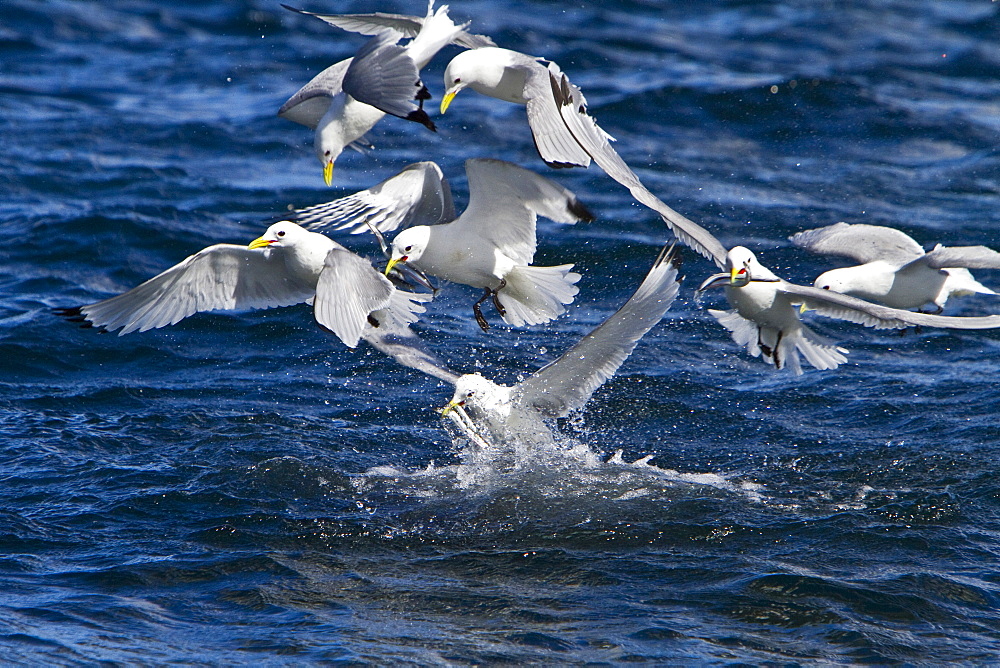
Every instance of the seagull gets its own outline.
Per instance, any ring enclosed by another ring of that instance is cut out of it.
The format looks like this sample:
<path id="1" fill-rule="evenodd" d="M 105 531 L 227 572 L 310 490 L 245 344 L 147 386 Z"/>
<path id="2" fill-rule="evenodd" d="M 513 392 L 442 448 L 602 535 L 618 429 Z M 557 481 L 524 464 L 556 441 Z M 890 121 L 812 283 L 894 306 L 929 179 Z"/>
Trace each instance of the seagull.
<path id="1" fill-rule="evenodd" d="M 451 370 L 408 329 L 369 329 L 363 336 L 367 342 L 404 365 L 445 381 L 455 386 L 453 398 L 442 410 L 442 416 L 451 419 L 470 440 L 484 448 L 505 443 L 546 443 L 554 439 L 546 420 L 562 417 L 582 408 L 601 385 L 612 377 L 632 352 L 639 341 L 664 315 L 677 295 L 679 284 L 677 264 L 670 249 L 664 249 L 639 287 L 623 306 L 556 360 L 513 386 L 498 385 L 478 373 L 460 375 Z"/>
<path id="2" fill-rule="evenodd" d="M 448 6 L 443 6 L 435 12 L 431 1 L 426 17 L 400 17 L 409 21 L 398 20 L 371 24 L 380 15 L 361 15 L 352 19 L 363 26 L 373 27 L 365 33 L 376 35 L 353 56 L 324 70 L 298 91 L 281 106 L 278 115 L 315 130 L 314 149 L 324 169 L 324 179 L 328 187 L 332 182 L 333 164 L 346 145 L 359 148 L 366 145 L 365 134 L 387 113 L 420 123 L 434 132 L 436 128 L 421 106 L 430 96 L 418 73 L 442 47 L 452 42 L 478 45 L 485 44 L 484 39 L 468 34 L 448 17 Z M 321 15 L 282 5 L 291 11 L 316 17 L 332 25 L 342 20 L 352 21 L 351 15 Z M 413 37 L 405 47 L 396 43 L 404 37 Z"/>
<path id="3" fill-rule="evenodd" d="M 857 266 L 835 269 L 821 274 L 814 282 L 815 287 L 851 295 L 898 309 L 918 309 L 933 302 L 939 314 L 951 296 L 965 296 L 976 293 L 996 295 L 994 291 L 975 280 L 968 269 L 1000 269 L 1000 254 L 984 246 L 947 247 L 938 244 L 928 253 L 914 240 L 903 232 L 890 227 L 840 222 L 833 225 L 804 231 L 788 237 L 794 244 L 820 254 L 844 256 L 863 263 Z"/>
<path id="4" fill-rule="evenodd" d="M 450 186 L 437 163 L 426 161 L 407 165 L 397 174 L 368 189 L 328 202 L 292 211 L 287 216 L 307 229 L 318 232 L 343 232 L 359 234 L 371 231 L 386 232 L 416 225 L 431 225 L 450 222 L 456 217 Z"/>
<path id="5" fill-rule="evenodd" d="M 454 221 L 436 225 L 420 225 L 408 228 L 396 235 L 391 244 L 391 254 L 386 273 L 401 263 L 441 279 L 484 289 L 483 297 L 472 306 L 477 322 L 485 332 L 490 328 L 479 307 L 490 297 L 506 323 L 516 327 L 547 322 L 563 313 L 578 291 L 575 284 L 582 276 L 571 271 L 573 264 L 541 267 L 531 265 L 536 247 L 536 217 L 541 215 L 557 222 L 593 221 L 593 215 L 572 193 L 546 178 L 508 162 L 491 159 L 470 159 L 465 162 L 470 196 L 466 210 Z"/>
<path id="6" fill-rule="evenodd" d="M 308 231 L 293 222 L 281 221 L 270 226 L 263 235 L 247 245 L 217 244 L 206 248 L 125 293 L 89 305 L 59 310 L 60 315 L 109 331 L 120 330 L 119 335 L 172 325 L 197 312 L 240 309 L 262 309 L 313 301 L 315 319 L 320 325 L 336 334 L 347 347 L 355 348 L 365 330 L 382 326 L 401 326 L 414 322 L 425 309 L 422 304 L 432 299 L 430 295 L 399 290 L 367 261 L 321 234 Z"/>
<path id="7" fill-rule="evenodd" d="M 444 77 L 446 92 L 440 104 L 442 114 L 446 112 L 457 93 L 467 87 L 490 97 L 526 106 L 529 127 L 540 157 L 551 167 L 587 167 L 592 159 L 613 179 L 627 188 L 636 200 L 658 213 L 677 238 L 721 268 L 725 263 L 726 250 L 711 233 L 674 210 L 648 190 L 638 177 L 611 146 L 612 137 L 600 127 L 587 111 L 587 102 L 581 90 L 572 84 L 556 63 L 515 51 L 494 47 L 485 47 L 465 51 L 454 57 L 447 66 Z"/>
<path id="8" fill-rule="evenodd" d="M 833 369 L 846 361 L 846 350 L 817 334 L 800 321 L 799 312 L 813 310 L 822 315 L 883 329 L 917 326 L 960 329 L 986 329 L 1000 327 L 1000 316 L 954 317 L 918 313 L 870 303 L 861 299 L 814 287 L 797 285 L 784 280 L 759 263 L 754 253 L 742 246 L 736 246 L 726 254 L 726 273 L 712 275 L 699 286 L 698 293 L 714 287 L 724 287 L 727 299 L 733 310 L 725 311 L 709 309 L 709 313 L 731 333 L 733 339 L 755 357 L 759 356 L 778 369 L 787 368 L 797 375 L 802 373 L 799 353 L 816 369 Z"/>

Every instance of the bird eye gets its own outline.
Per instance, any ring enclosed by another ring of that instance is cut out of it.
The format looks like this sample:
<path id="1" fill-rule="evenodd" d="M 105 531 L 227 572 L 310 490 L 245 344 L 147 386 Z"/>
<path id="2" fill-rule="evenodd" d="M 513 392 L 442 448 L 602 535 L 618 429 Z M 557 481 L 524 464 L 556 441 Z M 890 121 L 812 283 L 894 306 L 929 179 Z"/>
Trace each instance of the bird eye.
<path id="1" fill-rule="evenodd" d="M 456 83 L 456 84 L 461 82 L 461 78 L 459 77 L 454 79 L 454 83 Z"/>
<path id="2" fill-rule="evenodd" d="M 407 245 L 404 249 L 405 252 L 410 252 L 412 248 L 412 245 L 408 246 Z"/>
<path id="3" fill-rule="evenodd" d="M 283 230 L 279 230 L 278 232 L 277 230 L 276 236 L 281 237 L 285 236 L 286 232 Z"/>
<path id="4" fill-rule="evenodd" d="M 331 153 L 331 151 L 330 150 L 326 150 L 324 153 L 325 156 L 329 156 Z"/>
<path id="5" fill-rule="evenodd" d="M 820 287 L 825 290 L 830 290 L 830 286 L 828 285 L 825 285 Z"/>

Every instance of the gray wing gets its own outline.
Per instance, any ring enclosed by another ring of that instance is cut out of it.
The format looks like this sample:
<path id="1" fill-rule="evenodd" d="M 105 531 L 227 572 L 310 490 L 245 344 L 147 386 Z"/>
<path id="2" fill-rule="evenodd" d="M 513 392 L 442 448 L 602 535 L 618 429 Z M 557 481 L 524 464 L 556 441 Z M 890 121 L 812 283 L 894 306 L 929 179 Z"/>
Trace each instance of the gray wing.
<path id="1" fill-rule="evenodd" d="M 829 226 L 807 230 L 793 235 L 789 239 L 793 244 L 819 254 L 847 257 L 861 263 L 879 261 L 907 263 L 924 255 L 923 248 L 914 240 L 903 232 L 889 227 L 864 224 L 849 224 L 840 222 Z"/>
<path id="2" fill-rule="evenodd" d="M 436 163 L 427 161 L 411 164 L 395 175 L 371 188 L 333 201 L 298 210 L 292 213 L 291 219 L 313 231 L 325 232 L 345 230 L 352 234 L 370 232 L 370 226 L 384 233 L 415 225 L 430 225 L 449 222 L 456 218 L 450 186 Z"/>
<path id="3" fill-rule="evenodd" d="M 558 359 L 540 370 L 514 388 L 515 399 L 522 405 L 534 408 L 551 417 L 561 417 L 583 406 L 599 386 L 612 377 L 634 349 L 639 340 L 663 317 L 677 295 L 679 283 L 672 253 L 664 249 L 637 290 L 622 307 Z"/>
<path id="4" fill-rule="evenodd" d="M 329 108 L 332 97 L 341 93 L 345 74 L 354 59 L 349 58 L 332 65 L 321 72 L 300 89 L 281 106 L 278 112 L 279 116 L 313 129 L 314 130 Z"/>
<path id="5" fill-rule="evenodd" d="M 469 205 L 457 221 L 465 229 L 474 230 L 478 236 L 493 242 L 506 254 L 516 261 L 528 264 L 532 261 L 536 247 L 536 216 L 541 215 L 557 222 L 572 223 L 582 220 L 593 221 L 593 214 L 579 202 L 573 193 L 541 175 L 508 162 L 494 159 L 470 159 L 465 162 L 470 196 Z"/>
<path id="6" fill-rule="evenodd" d="M 394 327 L 385 326 L 377 328 L 369 328 L 361 337 L 377 349 L 393 358 L 398 363 L 454 385 L 460 375 L 450 370 L 442 360 L 428 348 L 424 342 L 407 327 Z"/>
<path id="7" fill-rule="evenodd" d="M 335 27 L 351 32 L 367 35 L 376 35 L 388 28 L 400 32 L 403 36 L 411 38 L 417 35 L 424 21 L 423 17 L 384 13 L 332 15 L 309 12 L 282 4 L 285 9 L 302 14 L 313 16 Z M 472 34 L 463 31 L 453 40 L 456 45 L 471 49 L 496 45 L 488 36 Z"/>
<path id="8" fill-rule="evenodd" d="M 515 67 L 522 72 L 525 77 L 523 95 L 527 101 L 526 108 L 529 125 L 537 151 L 547 165 L 554 168 L 587 167 L 591 161 L 591 157 L 574 136 L 559 113 L 559 108 L 549 78 L 549 70 L 535 58 L 522 54 L 523 58 Z"/>
<path id="9" fill-rule="evenodd" d="M 953 268 L 982 269 L 1000 269 L 1000 253 L 985 246 L 974 246 L 946 247 L 939 244 L 924 256 L 924 261 L 930 266 L 936 269 Z"/>
<path id="10" fill-rule="evenodd" d="M 345 249 L 335 248 L 328 253 L 316 287 L 314 310 L 316 321 L 325 328 L 331 331 L 349 347 L 355 348 L 363 332 L 369 324 L 369 316 L 372 312 L 388 307 L 395 288 L 387 278 L 373 268 L 367 260 Z"/>
<path id="11" fill-rule="evenodd" d="M 358 101 L 395 116 L 420 123 L 435 131 L 434 125 L 424 110 L 412 101 L 429 99 L 430 95 L 420 78 L 417 66 L 405 47 L 396 44 L 402 35 L 394 30 L 387 30 L 370 40 L 357 52 L 344 75 L 342 85 L 343 91 Z"/>
<path id="12" fill-rule="evenodd" d="M 971 317 L 942 316 L 902 310 L 871 303 L 851 296 L 809 286 L 804 286 L 782 281 L 780 291 L 790 297 L 793 303 L 804 303 L 807 308 L 823 315 L 881 329 L 895 328 L 900 329 L 913 326 L 974 330 L 1000 327 L 1000 315 Z"/>
<path id="13" fill-rule="evenodd" d="M 289 275 L 280 259 L 262 250 L 251 250 L 244 246 L 221 244 L 208 247 L 125 293 L 75 310 L 82 318 L 96 326 L 111 331 L 122 329 L 119 335 L 171 325 L 197 312 L 220 310 L 266 308 L 296 304 L 308 300 L 315 292 L 314 287 L 302 283 Z"/>
<path id="14" fill-rule="evenodd" d="M 586 101 L 579 88 L 572 84 L 555 63 L 550 63 L 546 72 L 552 98 L 563 121 L 581 148 L 614 180 L 629 189 L 634 199 L 658 213 L 678 239 L 721 268 L 725 267 L 726 249 L 710 232 L 678 213 L 650 192 L 609 143 L 610 137 L 587 112 Z"/>

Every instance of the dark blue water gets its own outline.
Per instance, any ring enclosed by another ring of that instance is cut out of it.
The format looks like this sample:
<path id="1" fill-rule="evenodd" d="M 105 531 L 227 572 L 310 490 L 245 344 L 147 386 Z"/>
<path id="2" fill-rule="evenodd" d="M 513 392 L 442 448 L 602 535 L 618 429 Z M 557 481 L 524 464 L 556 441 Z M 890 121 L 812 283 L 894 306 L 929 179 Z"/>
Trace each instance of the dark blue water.
<path id="1" fill-rule="evenodd" d="M 902 335 L 816 319 L 814 325 L 852 351 L 839 370 L 786 376 L 742 353 L 690 293 L 715 267 L 687 252 L 682 299 L 582 413 L 561 423 L 565 450 L 510 468 L 475 459 L 433 411 L 450 398 L 450 387 L 397 365 L 365 345 L 349 351 L 316 327 L 306 306 L 251 313 L 198 315 L 168 329 L 119 337 L 76 328 L 50 312 L 122 292 L 212 242 L 249 242 L 288 206 L 306 206 L 367 187 L 417 160 L 437 160 L 465 203 L 462 161 L 472 156 L 502 157 L 542 172 L 520 109 L 464 91 L 438 123 L 438 134 L 390 117 L 372 133 L 377 150 L 339 159 L 333 189 L 324 188 L 308 130 L 275 117 L 279 104 L 321 68 L 352 53 L 363 41 L 265 2 L 90 2 L 7 0 L 0 9 L 0 254 L 0 454 L 0 651 L 6 664 L 346 662 L 383 664 L 586 663 L 994 663 L 1000 658 L 999 333 L 928 331 Z M 730 244 L 750 245 L 772 269 L 802 283 L 836 264 L 790 247 L 788 234 L 841 220 L 899 226 L 923 243 L 1000 245 L 1000 97 L 999 2 L 565 2 L 479 0 L 452 4 L 452 14 L 505 46 L 552 58 L 586 91 L 594 114 L 653 192 Z M 418 329 L 455 368 L 511 382 L 555 357 L 628 298 L 667 236 L 660 220 L 597 169 L 545 172 L 579 194 L 600 220 L 571 227 L 540 224 L 540 260 L 577 263 L 584 275 L 577 303 L 550 327 L 480 333 L 468 310 L 473 293 L 456 286 L 432 306 Z M 306 5 L 316 11 L 422 13 L 423 6 L 389 1 Z M 981 295 L 948 305 L 954 315 L 998 312 L 1000 302 Z M 449 48 L 424 72 L 436 101 Z M 352 248 L 376 256 L 371 240 L 352 237 Z M 985 283 L 1000 286 L 1000 274 L 977 272 Z"/>

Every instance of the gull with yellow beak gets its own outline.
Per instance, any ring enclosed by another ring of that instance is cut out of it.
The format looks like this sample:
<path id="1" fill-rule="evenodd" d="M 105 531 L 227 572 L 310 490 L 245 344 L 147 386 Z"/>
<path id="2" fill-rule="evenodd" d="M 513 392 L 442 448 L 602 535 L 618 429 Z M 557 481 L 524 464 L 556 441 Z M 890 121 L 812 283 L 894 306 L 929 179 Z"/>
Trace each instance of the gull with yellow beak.
<path id="1" fill-rule="evenodd" d="M 597 389 L 614 375 L 632 352 L 642 337 L 660 321 L 673 302 L 678 292 L 678 272 L 670 249 L 663 249 L 639 287 L 626 303 L 555 361 L 543 367 L 513 386 L 499 385 L 477 373 L 459 375 L 448 369 L 411 331 L 369 330 L 364 336 L 366 341 L 403 364 L 453 384 L 456 388 L 452 400 L 441 410 L 442 416 L 451 419 L 468 438 L 484 448 L 511 443 L 523 446 L 552 442 L 554 438 L 549 422 L 583 408 Z"/>
<path id="2" fill-rule="evenodd" d="M 490 298 L 505 321 L 515 327 L 548 322 L 563 313 L 579 290 L 575 285 L 581 275 L 570 271 L 574 265 L 532 266 L 536 246 L 536 220 L 539 215 L 564 223 L 593 220 L 593 216 L 574 194 L 546 178 L 508 162 L 489 159 L 469 159 L 466 164 L 470 198 L 466 210 L 455 220 L 444 224 L 412 226 L 397 234 L 391 244 L 391 254 L 386 273 L 401 263 L 441 279 L 483 289 L 483 297 L 472 306 L 477 322 L 485 332 L 490 328 L 479 306 Z"/>
<path id="3" fill-rule="evenodd" d="M 484 47 L 463 52 L 454 57 L 447 67 L 444 75 L 446 92 L 441 103 L 441 113 L 445 112 L 458 92 L 467 87 L 490 97 L 526 106 L 528 123 L 539 156 L 551 167 L 587 167 L 592 159 L 614 180 L 628 189 L 635 200 L 656 212 L 679 240 L 721 267 L 727 251 L 712 234 L 673 209 L 647 189 L 634 172 L 611 146 L 612 137 L 600 127 L 587 110 L 587 102 L 581 90 L 573 84 L 555 63 L 514 51 L 495 47 Z"/>
<path id="4" fill-rule="evenodd" d="M 247 246 L 219 244 L 208 247 L 125 293 L 88 305 L 61 310 L 59 314 L 108 331 L 120 330 L 119 335 L 173 325 L 198 311 L 263 309 L 312 302 L 316 321 L 352 349 L 366 330 L 382 326 L 404 326 L 415 321 L 432 296 L 399 290 L 367 261 L 321 234 L 308 231 L 294 223 L 282 221 L 270 226 L 265 233 Z"/>
<path id="5" fill-rule="evenodd" d="M 699 293 L 714 287 L 724 287 L 727 300 L 734 310 L 722 311 L 709 308 L 709 313 L 731 333 L 733 339 L 753 356 L 760 357 L 778 369 L 787 368 L 796 374 L 802 374 L 799 353 L 816 369 L 833 369 L 846 361 L 846 350 L 816 333 L 800 321 L 799 313 L 810 309 L 821 315 L 883 329 L 919 326 L 958 329 L 987 329 L 1000 327 L 1000 316 L 952 317 L 918 313 L 870 303 L 860 299 L 815 287 L 798 285 L 784 280 L 759 263 L 755 255 L 744 247 L 737 245 L 726 254 L 725 273 L 716 274 L 705 280 L 698 288 Z"/>
<path id="6" fill-rule="evenodd" d="M 299 90 L 280 107 L 278 115 L 315 130 L 314 149 L 323 166 L 324 182 L 331 185 L 334 163 L 345 147 L 362 148 L 368 145 L 365 135 L 386 113 L 417 122 L 434 131 L 434 125 L 421 106 L 430 96 L 418 73 L 442 47 L 450 43 L 472 46 L 492 44 L 489 39 L 464 32 L 465 25 L 457 26 L 448 16 L 448 6 L 443 6 L 434 12 L 432 1 L 424 18 L 389 15 L 330 15 L 316 14 L 282 5 L 291 11 L 316 17 L 331 25 L 375 36 L 353 57 L 337 63 L 324 70 Z M 405 46 L 397 45 L 398 40 L 412 38 Z"/>

